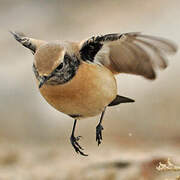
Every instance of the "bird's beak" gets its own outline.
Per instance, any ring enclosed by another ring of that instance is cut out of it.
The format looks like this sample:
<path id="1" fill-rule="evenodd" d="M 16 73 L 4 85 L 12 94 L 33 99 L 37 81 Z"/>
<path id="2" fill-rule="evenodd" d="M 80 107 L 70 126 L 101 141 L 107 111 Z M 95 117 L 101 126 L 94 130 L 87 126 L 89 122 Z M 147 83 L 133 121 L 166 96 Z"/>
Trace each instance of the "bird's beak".
<path id="1" fill-rule="evenodd" d="M 41 76 L 39 79 L 39 90 L 42 86 L 49 78 L 45 76 Z"/>

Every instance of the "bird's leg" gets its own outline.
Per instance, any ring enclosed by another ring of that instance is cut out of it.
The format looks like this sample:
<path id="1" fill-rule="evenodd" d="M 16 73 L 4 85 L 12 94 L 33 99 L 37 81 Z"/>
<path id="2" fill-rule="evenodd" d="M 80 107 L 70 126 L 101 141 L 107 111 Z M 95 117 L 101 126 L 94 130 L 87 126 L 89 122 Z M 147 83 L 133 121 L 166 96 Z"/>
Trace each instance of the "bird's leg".
<path id="1" fill-rule="evenodd" d="M 97 126 L 96 127 L 96 140 L 98 144 L 98 147 L 101 143 L 102 139 L 102 129 L 103 131 L 102 121 L 106 108 L 106 106 L 102 113 L 100 119 L 100 120 Z"/>
<path id="2" fill-rule="evenodd" d="M 72 145 L 76 152 L 79 153 L 84 156 L 88 156 L 88 155 L 83 153 L 82 151 L 83 149 L 79 144 L 77 141 L 80 141 L 78 140 L 82 137 L 80 136 L 75 137 L 74 134 L 77 121 L 75 118 L 74 122 L 72 132 L 70 139 Z"/>

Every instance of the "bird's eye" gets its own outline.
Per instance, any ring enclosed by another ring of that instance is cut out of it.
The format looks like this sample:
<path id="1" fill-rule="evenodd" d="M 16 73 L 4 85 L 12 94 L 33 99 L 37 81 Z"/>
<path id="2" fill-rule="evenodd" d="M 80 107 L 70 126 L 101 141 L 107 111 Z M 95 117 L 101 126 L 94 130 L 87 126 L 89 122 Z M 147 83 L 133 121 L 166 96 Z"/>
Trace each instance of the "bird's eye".
<path id="1" fill-rule="evenodd" d="M 44 76 L 46 75 L 42 76 L 43 79 L 47 79 L 48 76 Z"/>
<path id="2" fill-rule="evenodd" d="M 63 68 L 63 63 L 60 63 L 59 67 L 58 65 L 56 69 L 57 70 L 59 70 Z"/>

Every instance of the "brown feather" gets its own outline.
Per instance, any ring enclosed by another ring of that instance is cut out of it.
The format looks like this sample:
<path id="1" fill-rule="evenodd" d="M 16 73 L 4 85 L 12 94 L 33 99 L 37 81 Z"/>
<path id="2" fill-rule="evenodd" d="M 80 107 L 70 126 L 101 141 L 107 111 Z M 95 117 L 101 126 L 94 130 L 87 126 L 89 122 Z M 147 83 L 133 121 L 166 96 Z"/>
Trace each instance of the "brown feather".
<path id="1" fill-rule="evenodd" d="M 126 33 L 121 35 L 119 40 L 109 41 L 103 41 L 103 46 L 105 46 L 109 47 L 109 59 L 108 61 L 104 58 L 100 59 L 98 56 L 98 61 L 100 62 L 111 70 L 114 74 L 121 73 L 126 73 L 140 75 L 145 77 L 146 78 L 151 79 L 155 79 L 156 75 L 156 70 L 157 68 L 164 69 L 167 67 L 167 58 L 166 56 L 170 54 L 174 54 L 177 50 L 177 46 L 169 40 L 157 37 L 152 36 L 144 35 L 138 32 L 134 32 L 136 33 Z M 107 62 L 110 62 L 109 65 Z M 117 34 L 114 35 L 117 36 Z M 95 59 L 96 61 L 96 56 Z"/>
<path id="2" fill-rule="evenodd" d="M 35 54 L 35 60 L 34 62 L 36 67 L 38 71 L 40 76 L 48 75 L 60 64 L 64 57 L 64 50 L 63 45 L 62 47 L 59 43 L 53 42 L 52 43 L 48 43 L 40 47 L 36 53 Z"/>

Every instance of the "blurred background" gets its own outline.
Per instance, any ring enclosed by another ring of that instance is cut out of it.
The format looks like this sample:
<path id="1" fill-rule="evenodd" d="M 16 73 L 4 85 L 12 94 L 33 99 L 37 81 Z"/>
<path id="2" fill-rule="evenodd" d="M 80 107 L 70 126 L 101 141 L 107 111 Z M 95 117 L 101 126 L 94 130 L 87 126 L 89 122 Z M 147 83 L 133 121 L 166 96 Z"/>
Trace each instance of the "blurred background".
<path id="1" fill-rule="evenodd" d="M 48 41 L 57 40 L 72 40 L 76 41 L 84 39 L 93 35 L 117 32 L 127 32 L 136 31 L 168 38 L 179 44 L 180 40 L 180 24 L 179 20 L 180 14 L 179 10 L 180 0 L 153 0 L 149 1 L 139 0 L 101 0 L 97 1 L 93 0 L 68 0 L 55 0 L 51 1 L 39 0 L 0 0 L 0 21 L 1 25 L 0 32 L 0 75 L 1 79 L 0 90 L 0 179 L 5 180 L 17 179 L 28 180 L 34 179 L 43 180 L 69 180 L 73 179 L 92 180 L 96 179 L 109 180 L 124 179 L 128 180 L 145 179 L 151 180 L 155 179 L 174 178 L 174 174 L 163 174 L 155 171 L 155 167 L 160 160 L 165 160 L 169 157 L 175 161 L 180 162 L 180 94 L 180 78 L 180 55 L 179 51 L 175 56 L 169 58 L 169 66 L 164 72 L 158 72 L 158 79 L 154 81 L 148 81 L 140 77 L 122 74 L 116 77 L 120 94 L 135 99 L 135 104 L 124 104 L 107 109 L 104 120 L 103 142 L 99 148 L 95 141 L 95 128 L 99 120 L 99 116 L 78 122 L 76 134 L 84 136 L 79 143 L 85 148 L 84 152 L 88 153 L 89 157 L 82 157 L 74 152 L 69 141 L 73 120 L 67 116 L 55 110 L 43 99 L 38 90 L 32 70 L 33 55 L 13 39 L 8 30 L 20 31 L 31 37 Z"/>

